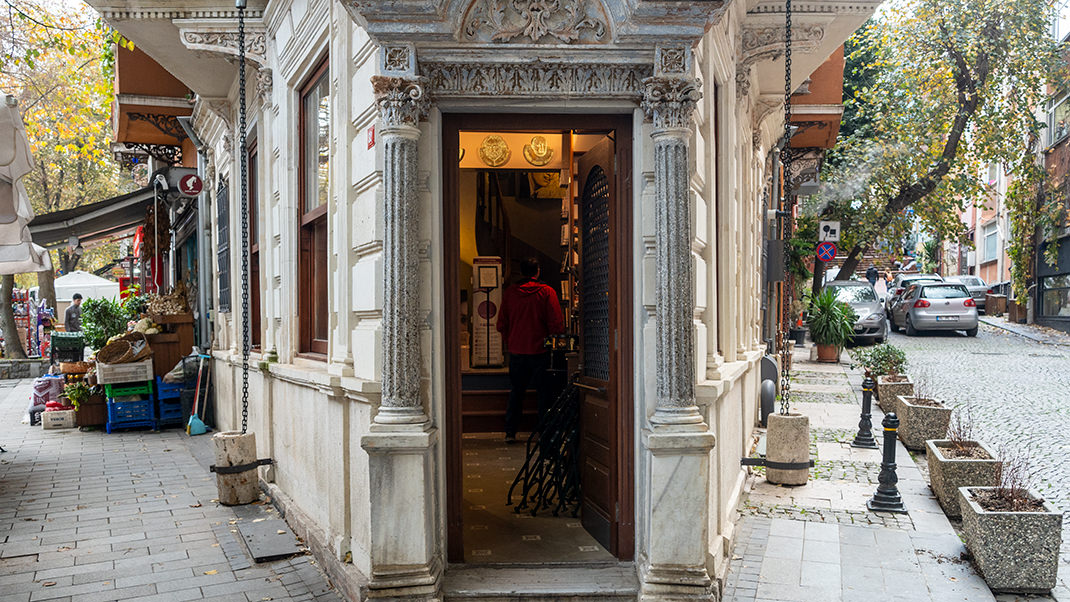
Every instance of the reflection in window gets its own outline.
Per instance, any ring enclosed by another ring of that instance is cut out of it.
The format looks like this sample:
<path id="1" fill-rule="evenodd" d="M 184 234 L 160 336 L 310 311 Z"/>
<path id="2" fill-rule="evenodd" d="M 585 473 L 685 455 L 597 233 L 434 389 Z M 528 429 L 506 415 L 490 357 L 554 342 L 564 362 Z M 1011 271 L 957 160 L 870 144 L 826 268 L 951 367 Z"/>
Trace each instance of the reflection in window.
<path id="1" fill-rule="evenodd" d="M 847 304 L 855 303 L 876 302 L 876 297 L 873 289 L 867 286 L 843 286 L 834 288 L 838 300 Z"/>
<path id="2" fill-rule="evenodd" d="M 1060 275 L 1062 276 L 1050 277 L 1041 279 L 1043 290 L 1041 306 L 1041 315 L 1051 317 L 1065 317 L 1070 318 L 1070 275 Z"/>
<path id="3" fill-rule="evenodd" d="M 962 285 L 934 285 L 934 286 L 923 287 L 921 297 L 929 299 L 951 299 L 966 298 L 970 296 L 967 290 Z"/>

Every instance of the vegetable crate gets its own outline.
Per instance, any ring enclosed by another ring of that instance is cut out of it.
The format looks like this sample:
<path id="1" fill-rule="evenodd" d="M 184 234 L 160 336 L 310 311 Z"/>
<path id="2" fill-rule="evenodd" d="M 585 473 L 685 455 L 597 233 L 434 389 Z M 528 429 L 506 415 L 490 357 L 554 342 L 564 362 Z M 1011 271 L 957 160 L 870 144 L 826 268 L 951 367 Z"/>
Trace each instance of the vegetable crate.
<path id="1" fill-rule="evenodd" d="M 151 381 L 154 377 L 153 372 L 153 362 L 151 358 L 138 362 L 119 364 L 109 364 L 97 363 L 97 381 L 101 384 L 126 383 Z"/>
<path id="2" fill-rule="evenodd" d="M 181 395 L 183 387 L 183 383 L 173 384 L 164 382 L 161 377 L 157 376 L 155 384 L 155 396 L 158 422 L 162 425 L 179 424 L 183 423 L 187 417 L 181 402 Z"/>
<path id="3" fill-rule="evenodd" d="M 107 397 L 112 398 L 116 398 L 137 395 L 145 395 L 152 394 L 153 390 L 152 381 L 146 382 L 106 384 L 105 389 Z"/>
<path id="4" fill-rule="evenodd" d="M 106 427 L 106 431 L 110 433 L 117 428 L 143 427 L 147 426 L 156 429 L 156 421 L 154 415 L 153 398 L 148 399 L 127 401 L 108 400 L 108 419 Z"/>

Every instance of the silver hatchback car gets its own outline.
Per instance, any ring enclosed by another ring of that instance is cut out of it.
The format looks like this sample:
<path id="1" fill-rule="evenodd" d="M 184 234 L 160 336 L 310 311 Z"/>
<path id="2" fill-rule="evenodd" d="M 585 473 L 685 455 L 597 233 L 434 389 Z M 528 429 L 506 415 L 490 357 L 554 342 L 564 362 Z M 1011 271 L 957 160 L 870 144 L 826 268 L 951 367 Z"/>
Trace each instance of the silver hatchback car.
<path id="1" fill-rule="evenodd" d="M 834 291 L 838 300 L 851 306 L 857 317 L 854 327 L 854 338 L 857 342 L 862 339 L 868 339 L 876 343 L 884 343 L 887 326 L 885 313 L 873 287 L 866 281 L 845 281 L 838 280 L 827 283 L 825 287 Z"/>
<path id="2" fill-rule="evenodd" d="M 924 330 L 964 330 L 969 337 L 977 336 L 978 329 L 978 315 L 976 303 L 964 285 L 955 283 L 933 282 L 923 282 L 910 285 L 894 306 L 890 318 L 891 328 L 896 331 L 900 328 L 904 328 L 907 334 L 913 336 Z"/>

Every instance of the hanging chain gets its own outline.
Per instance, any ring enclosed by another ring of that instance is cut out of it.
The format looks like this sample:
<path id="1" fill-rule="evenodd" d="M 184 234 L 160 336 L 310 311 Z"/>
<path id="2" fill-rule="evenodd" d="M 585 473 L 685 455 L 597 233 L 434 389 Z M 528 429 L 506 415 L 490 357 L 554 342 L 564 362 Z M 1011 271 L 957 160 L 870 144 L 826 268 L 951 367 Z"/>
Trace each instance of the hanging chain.
<path id="1" fill-rule="evenodd" d="M 782 218 L 782 237 L 785 248 L 785 257 L 788 257 L 787 246 L 793 231 L 791 204 L 790 175 L 791 152 L 790 148 L 791 126 L 791 101 L 792 87 L 791 82 L 792 60 L 792 0 L 785 0 L 785 34 L 784 143 L 781 152 L 781 161 L 783 177 L 782 194 L 782 208 L 786 213 Z M 784 305 L 782 321 L 782 332 L 780 336 L 781 376 L 780 414 L 787 415 L 790 411 L 790 363 L 791 359 L 790 330 L 792 325 L 791 312 L 791 305 L 794 294 L 794 284 L 786 260 L 782 288 L 782 301 Z"/>
<path id="2" fill-rule="evenodd" d="M 242 415 L 241 433 L 246 434 L 248 423 L 248 369 L 250 349 L 249 282 L 249 254 L 250 250 L 248 192 L 247 135 L 246 76 L 245 19 L 245 0 L 236 0 L 235 4 L 238 12 L 239 87 L 240 187 L 240 200 L 242 247 L 242 270 L 241 275 L 242 297 Z"/>

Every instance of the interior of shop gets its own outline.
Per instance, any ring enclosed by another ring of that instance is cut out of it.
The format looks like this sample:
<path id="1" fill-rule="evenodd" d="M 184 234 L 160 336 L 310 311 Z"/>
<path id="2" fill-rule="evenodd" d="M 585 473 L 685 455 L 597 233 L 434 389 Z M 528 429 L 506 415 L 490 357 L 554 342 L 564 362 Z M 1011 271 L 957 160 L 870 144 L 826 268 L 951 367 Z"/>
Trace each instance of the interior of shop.
<path id="1" fill-rule="evenodd" d="M 553 382 L 555 401 L 566 395 L 565 386 L 580 368 L 584 308 L 580 298 L 583 252 L 580 156 L 611 136 L 607 132 L 549 131 L 460 131 L 458 292 L 461 324 L 459 342 L 462 422 L 464 559 L 467 563 L 614 562 L 614 556 L 589 533 L 582 521 L 580 495 L 583 471 L 578 468 L 580 418 L 578 404 L 559 403 L 540 418 L 535 388 L 527 390 L 516 444 L 505 442 L 505 413 L 510 390 L 509 351 L 495 328 L 504 289 L 521 281 L 520 265 L 527 257 L 538 260 L 541 282 L 553 288 L 561 305 L 567 336 L 555 338 L 550 369 L 544 377 Z"/>

